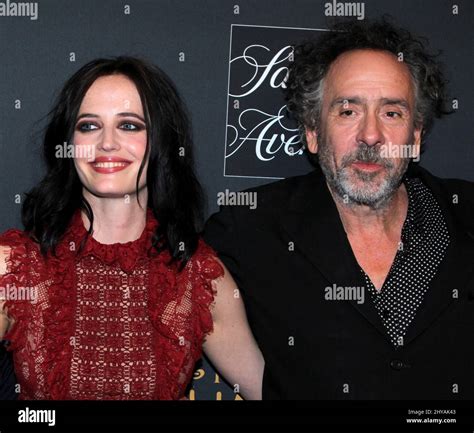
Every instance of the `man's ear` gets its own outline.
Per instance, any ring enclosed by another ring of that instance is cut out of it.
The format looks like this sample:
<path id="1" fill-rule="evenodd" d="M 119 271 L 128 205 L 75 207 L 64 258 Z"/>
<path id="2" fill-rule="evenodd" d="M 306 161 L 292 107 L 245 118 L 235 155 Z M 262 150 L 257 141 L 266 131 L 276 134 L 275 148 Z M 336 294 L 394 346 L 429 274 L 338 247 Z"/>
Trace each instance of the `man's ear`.
<path id="1" fill-rule="evenodd" d="M 414 132 L 413 154 L 412 156 L 415 161 L 418 161 L 420 157 L 421 149 L 421 139 L 423 131 L 423 129 L 421 125 L 420 127 L 416 128 Z"/>
<path id="2" fill-rule="evenodd" d="M 313 130 L 305 129 L 305 134 L 307 145 L 308 151 L 313 154 L 316 154 L 318 150 L 318 136 L 316 130 Z"/>

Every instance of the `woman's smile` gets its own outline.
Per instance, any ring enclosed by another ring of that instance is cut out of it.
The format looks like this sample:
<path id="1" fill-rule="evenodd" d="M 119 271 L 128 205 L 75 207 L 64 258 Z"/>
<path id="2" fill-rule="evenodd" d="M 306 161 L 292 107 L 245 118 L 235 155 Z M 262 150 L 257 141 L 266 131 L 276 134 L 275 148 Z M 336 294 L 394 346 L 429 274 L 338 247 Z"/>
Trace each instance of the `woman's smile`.
<path id="1" fill-rule="evenodd" d="M 122 158 L 109 156 L 104 158 L 103 156 L 95 159 L 94 161 L 90 162 L 91 167 L 97 172 L 104 174 L 114 173 L 123 170 L 128 167 L 131 163 L 131 161 Z"/>

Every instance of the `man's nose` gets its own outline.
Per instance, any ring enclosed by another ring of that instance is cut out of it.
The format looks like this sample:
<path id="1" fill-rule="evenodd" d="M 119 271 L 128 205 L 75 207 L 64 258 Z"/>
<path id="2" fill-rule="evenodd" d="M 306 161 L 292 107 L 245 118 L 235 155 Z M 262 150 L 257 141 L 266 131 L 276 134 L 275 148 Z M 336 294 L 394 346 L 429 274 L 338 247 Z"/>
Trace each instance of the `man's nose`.
<path id="1" fill-rule="evenodd" d="M 358 133 L 356 138 L 359 143 L 362 142 L 366 144 L 371 146 L 376 145 L 383 144 L 384 140 L 383 132 L 378 118 L 375 113 L 370 113 L 365 116 L 360 125 Z"/>

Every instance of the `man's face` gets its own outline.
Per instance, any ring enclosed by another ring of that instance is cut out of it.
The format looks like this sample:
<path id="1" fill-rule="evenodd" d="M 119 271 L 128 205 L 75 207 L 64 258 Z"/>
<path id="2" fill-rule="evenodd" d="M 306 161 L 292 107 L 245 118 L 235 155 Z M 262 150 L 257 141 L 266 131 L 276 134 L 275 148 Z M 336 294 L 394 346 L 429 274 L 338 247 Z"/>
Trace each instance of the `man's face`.
<path id="1" fill-rule="evenodd" d="M 309 152 L 318 153 L 319 162 L 331 189 L 347 202 L 361 204 L 376 208 L 386 203 L 397 189 L 409 163 L 410 157 L 418 157 L 420 144 L 421 128 L 414 128 L 415 100 L 414 90 L 410 73 L 406 65 L 390 53 L 370 50 L 355 50 L 343 54 L 334 61 L 325 77 L 320 126 L 314 131 L 307 130 L 306 135 Z"/>

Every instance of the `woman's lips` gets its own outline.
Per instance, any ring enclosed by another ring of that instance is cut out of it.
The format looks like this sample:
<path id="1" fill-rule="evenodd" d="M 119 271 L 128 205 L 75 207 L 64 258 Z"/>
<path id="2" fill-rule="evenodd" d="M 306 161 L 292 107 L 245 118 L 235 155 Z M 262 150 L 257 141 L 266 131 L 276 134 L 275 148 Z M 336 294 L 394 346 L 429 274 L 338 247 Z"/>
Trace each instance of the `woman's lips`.
<path id="1" fill-rule="evenodd" d="M 364 162 L 360 161 L 357 161 L 351 164 L 354 166 L 355 166 L 355 168 L 364 170 L 369 171 L 375 171 L 379 170 L 384 167 L 381 164 Z"/>
<path id="2" fill-rule="evenodd" d="M 131 163 L 130 161 L 122 160 L 114 160 L 102 158 L 97 158 L 96 160 L 90 163 L 92 167 L 96 172 L 104 174 L 114 173 L 123 170 L 128 167 Z"/>

